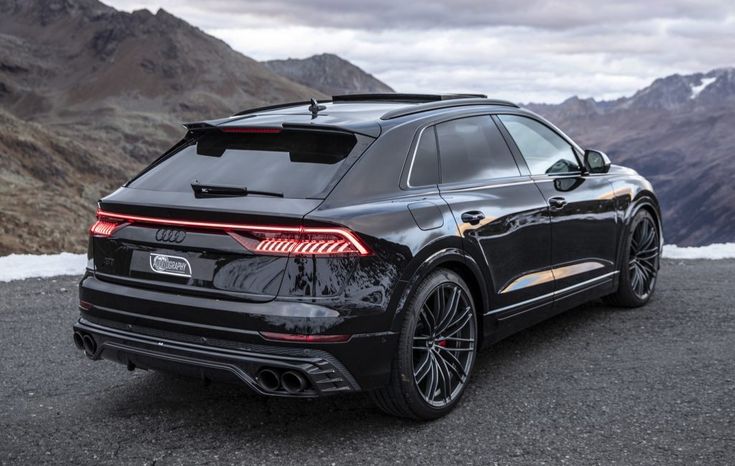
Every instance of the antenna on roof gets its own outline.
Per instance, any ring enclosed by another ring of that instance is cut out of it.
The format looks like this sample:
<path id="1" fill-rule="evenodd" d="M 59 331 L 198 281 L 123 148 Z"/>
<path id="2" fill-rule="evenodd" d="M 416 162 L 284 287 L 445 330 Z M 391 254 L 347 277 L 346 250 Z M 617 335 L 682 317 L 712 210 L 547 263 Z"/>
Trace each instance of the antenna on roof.
<path id="1" fill-rule="evenodd" d="M 316 118 L 317 115 L 319 111 L 326 109 L 326 106 L 322 105 L 319 105 L 316 99 L 312 98 L 311 100 L 310 98 L 310 105 L 308 108 L 312 115 L 312 118 Z"/>

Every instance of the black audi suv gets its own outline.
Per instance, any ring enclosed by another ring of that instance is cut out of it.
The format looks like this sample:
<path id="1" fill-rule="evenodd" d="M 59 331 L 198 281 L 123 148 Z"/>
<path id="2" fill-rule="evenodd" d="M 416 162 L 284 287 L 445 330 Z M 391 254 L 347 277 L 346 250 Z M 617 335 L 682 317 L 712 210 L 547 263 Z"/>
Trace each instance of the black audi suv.
<path id="1" fill-rule="evenodd" d="M 241 382 L 262 395 L 312 397 L 364 390 L 388 414 L 418 419 L 434 419 L 447 413 L 457 404 L 471 376 L 478 349 L 565 310 L 599 298 L 623 307 L 644 305 L 654 291 L 662 241 L 659 205 L 649 182 L 630 169 L 612 165 L 603 152 L 582 149 L 548 121 L 513 104 L 476 95 L 367 94 L 252 109 L 224 119 L 187 124 L 185 137 L 121 188 L 99 201 L 96 223 L 90 228 L 89 261 L 79 289 L 81 316 L 74 326 L 74 343 L 92 359 L 108 359 L 135 368 L 169 371 L 203 380 Z"/>

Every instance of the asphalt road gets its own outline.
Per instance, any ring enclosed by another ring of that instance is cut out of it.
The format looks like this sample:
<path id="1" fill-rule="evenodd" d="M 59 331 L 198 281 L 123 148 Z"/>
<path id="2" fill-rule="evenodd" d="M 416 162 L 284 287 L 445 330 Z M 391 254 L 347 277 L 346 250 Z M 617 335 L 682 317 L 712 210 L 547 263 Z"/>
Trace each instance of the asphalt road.
<path id="1" fill-rule="evenodd" d="M 91 362 L 73 347 L 70 330 L 76 315 L 76 278 L 36 279 L 0 284 L 0 462 L 22 464 L 53 463 L 196 463 L 299 464 L 398 463 L 447 464 L 457 463 L 510 464 L 735 464 L 735 261 L 665 261 L 654 300 L 642 310 L 616 310 L 598 303 L 573 310 L 510 338 L 481 353 L 471 384 L 459 408 L 445 419 L 422 424 L 382 416 L 362 395 L 311 401 L 260 398 L 237 386 L 209 385 L 150 372 L 132 372 L 111 362 Z"/>

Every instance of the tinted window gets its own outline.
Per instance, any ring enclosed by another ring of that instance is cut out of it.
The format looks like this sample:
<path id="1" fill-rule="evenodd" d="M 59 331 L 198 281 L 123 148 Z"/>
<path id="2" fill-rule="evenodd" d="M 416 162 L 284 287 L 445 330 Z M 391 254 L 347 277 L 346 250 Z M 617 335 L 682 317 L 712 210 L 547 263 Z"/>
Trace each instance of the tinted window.
<path id="1" fill-rule="evenodd" d="M 528 165 L 530 171 L 533 175 L 566 173 L 579 171 L 579 166 L 573 150 L 572 146 L 557 134 L 546 126 L 530 118 L 513 115 L 499 115 L 499 117 L 511 135 Z"/>
<path id="2" fill-rule="evenodd" d="M 322 192 L 339 171 L 344 160 L 356 143 L 355 135 L 349 134 L 286 130 L 275 134 L 210 132 L 199 138 L 197 144 L 185 148 L 166 159 L 133 181 L 128 187 L 158 191 L 192 192 L 191 184 L 243 187 L 250 190 L 281 193 L 288 198 L 303 198 L 315 196 Z"/>
<path id="3" fill-rule="evenodd" d="M 438 157 L 435 132 L 433 127 L 428 127 L 422 133 L 416 151 L 412 166 L 410 170 L 409 183 L 412 186 L 422 186 L 438 184 Z"/>
<path id="4" fill-rule="evenodd" d="M 449 121 L 436 126 L 442 174 L 442 183 L 463 182 L 516 176 L 520 174 L 512 155 L 500 132 L 490 116 L 478 116 Z"/>

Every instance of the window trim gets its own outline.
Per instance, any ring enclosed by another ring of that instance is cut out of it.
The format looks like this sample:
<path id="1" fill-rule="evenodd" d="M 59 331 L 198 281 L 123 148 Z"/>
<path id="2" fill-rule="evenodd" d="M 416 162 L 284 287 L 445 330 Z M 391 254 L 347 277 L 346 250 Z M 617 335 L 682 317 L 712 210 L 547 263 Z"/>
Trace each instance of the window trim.
<path id="1" fill-rule="evenodd" d="M 530 176 L 560 177 L 576 176 L 580 176 L 585 174 L 583 163 L 580 158 L 583 151 L 573 140 L 552 124 L 533 114 L 518 113 L 514 112 L 499 111 L 494 113 L 497 118 L 497 123 L 501 125 L 509 139 L 508 143 L 513 145 L 524 164 Z M 544 126 L 558 136 L 572 148 L 572 152 L 578 165 L 578 170 L 570 172 L 563 172 L 551 174 L 532 174 L 526 160 L 512 135 L 500 118 L 501 115 L 507 115 L 526 118 L 536 122 Z"/>
<path id="2" fill-rule="evenodd" d="M 422 127 L 415 137 L 415 143 L 412 148 L 410 162 L 405 181 L 405 184 L 408 189 L 419 189 L 429 187 L 435 187 L 441 183 L 441 164 L 439 155 L 438 142 L 436 139 L 435 122 Z M 438 168 L 437 171 L 437 184 L 417 185 L 411 185 L 411 177 L 418 149 L 421 143 L 421 139 L 427 129 L 434 129 L 434 135 L 436 151 L 437 163 Z"/>
<path id="3" fill-rule="evenodd" d="M 524 169 L 519 163 L 513 149 L 508 143 L 506 135 L 504 134 L 505 128 L 497 124 L 494 117 L 496 112 L 482 111 L 470 112 L 463 114 L 441 115 L 440 118 L 434 119 L 425 123 L 416 131 L 412 145 L 409 151 L 410 159 L 407 159 L 408 171 L 405 164 L 400 189 L 405 190 L 409 189 L 413 190 L 431 188 L 436 188 L 440 186 L 456 187 L 460 186 L 484 186 L 500 181 L 508 181 L 520 178 L 527 178 L 528 174 L 524 173 Z M 500 133 L 509 150 L 520 174 L 508 177 L 483 179 L 446 183 L 442 181 L 441 160 L 441 155 L 438 142 L 438 137 L 435 131 L 439 171 L 438 176 L 438 183 L 435 185 L 430 185 L 414 186 L 410 184 L 410 177 L 420 141 L 420 139 L 426 129 L 434 127 L 440 124 L 460 119 L 471 118 L 482 116 L 487 116 L 496 127 Z"/>

